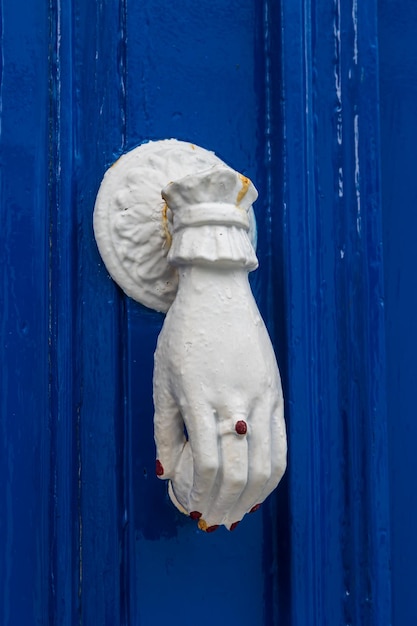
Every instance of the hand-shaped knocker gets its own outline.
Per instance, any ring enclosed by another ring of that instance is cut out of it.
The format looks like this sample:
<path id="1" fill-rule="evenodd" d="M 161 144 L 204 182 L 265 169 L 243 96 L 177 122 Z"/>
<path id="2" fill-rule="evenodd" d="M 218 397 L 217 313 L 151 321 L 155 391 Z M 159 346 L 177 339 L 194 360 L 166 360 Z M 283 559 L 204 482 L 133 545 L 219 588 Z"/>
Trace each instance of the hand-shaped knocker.
<path id="1" fill-rule="evenodd" d="M 210 533 L 222 524 L 232 531 L 246 513 L 256 510 L 263 501 L 275 489 L 286 468 L 286 437 L 281 382 L 272 345 L 248 283 L 248 272 L 257 268 L 257 259 L 249 237 L 252 204 L 258 195 L 250 180 L 227 167 L 210 153 L 202 151 L 204 159 L 185 168 L 192 172 L 164 186 L 158 212 L 161 225 L 158 232 L 166 246 L 162 253 L 159 251 L 161 263 L 168 263 L 167 275 L 159 275 L 148 251 L 141 260 L 135 259 L 134 247 L 140 245 L 146 235 L 140 233 L 141 222 L 150 222 L 152 218 L 140 218 L 140 211 L 129 212 L 129 206 L 139 206 L 138 191 L 134 184 L 119 197 L 109 219 L 100 209 L 105 204 L 101 189 L 96 203 L 95 230 L 100 250 L 110 272 L 128 294 L 148 304 L 143 294 L 149 287 L 152 271 L 143 271 L 138 281 L 141 298 L 133 286 L 122 279 L 120 269 L 140 263 L 153 271 L 160 293 L 169 303 L 159 309 L 168 308 L 173 297 L 155 350 L 154 405 L 155 405 L 156 475 L 169 480 L 169 496 L 178 509 L 198 521 L 199 528 Z M 169 159 L 169 150 L 158 153 L 157 144 L 196 151 L 196 147 L 180 142 L 157 142 L 153 151 L 148 148 L 146 168 L 158 169 L 158 158 Z M 108 249 L 118 247 L 113 232 L 125 245 L 115 262 L 113 258 L 109 263 Z M 141 179 L 130 169 L 132 181 Z M 130 252 L 126 239 L 133 240 Z"/>

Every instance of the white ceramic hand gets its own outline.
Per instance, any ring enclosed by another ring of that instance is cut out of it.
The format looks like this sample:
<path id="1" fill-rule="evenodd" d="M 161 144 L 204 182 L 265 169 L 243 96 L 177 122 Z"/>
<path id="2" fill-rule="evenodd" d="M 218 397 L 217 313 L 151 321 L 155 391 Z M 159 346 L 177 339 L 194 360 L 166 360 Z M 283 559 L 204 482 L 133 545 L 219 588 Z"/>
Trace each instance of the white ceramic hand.
<path id="1" fill-rule="evenodd" d="M 157 310 L 168 312 L 155 355 L 154 390 L 157 475 L 170 480 L 168 493 L 178 508 L 198 520 L 201 528 L 210 531 L 222 523 L 232 530 L 246 513 L 262 502 L 279 482 L 286 466 L 286 443 L 280 378 L 272 347 L 249 287 L 247 273 L 258 267 L 253 245 L 256 231 L 251 207 L 258 194 L 249 179 L 229 168 L 212 153 L 186 142 L 167 140 L 142 145 L 122 157 L 106 173 L 98 194 L 94 214 L 94 229 L 100 251 L 110 273 L 129 296 Z M 162 193 L 165 204 L 160 199 L 160 187 L 167 180 L 175 180 L 165 187 Z"/>
<path id="2" fill-rule="evenodd" d="M 157 450 L 157 475 L 171 480 L 170 494 L 176 506 L 199 521 L 200 529 L 211 531 L 221 524 L 232 530 L 246 513 L 257 507 L 276 487 L 286 468 L 286 440 L 280 377 L 271 343 L 251 292 L 246 269 L 237 266 L 223 267 L 213 263 L 204 265 L 199 264 L 181 267 L 177 296 L 167 315 L 157 346 L 154 377 L 155 435 Z"/>

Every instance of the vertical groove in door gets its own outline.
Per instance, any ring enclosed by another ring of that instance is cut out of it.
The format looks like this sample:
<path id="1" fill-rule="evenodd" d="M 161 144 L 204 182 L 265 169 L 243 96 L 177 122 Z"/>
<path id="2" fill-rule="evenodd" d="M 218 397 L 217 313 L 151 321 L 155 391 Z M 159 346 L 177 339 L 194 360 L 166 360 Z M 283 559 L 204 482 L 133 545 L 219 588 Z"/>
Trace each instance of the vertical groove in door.
<path id="1" fill-rule="evenodd" d="M 126 6 L 124 2 L 110 3 L 101 0 L 86 3 L 80 0 L 73 0 L 74 47 L 73 54 L 74 131 L 73 206 L 77 222 L 77 318 L 76 333 L 77 341 L 76 360 L 79 373 L 80 398 L 79 415 L 79 492 L 82 560 L 80 566 L 80 623 L 120 624 L 123 617 L 125 575 L 121 559 L 126 522 L 124 502 L 123 454 L 124 440 L 124 317 L 123 298 L 119 289 L 109 277 L 96 249 L 92 229 L 92 214 L 97 190 L 106 169 L 120 154 L 125 147 L 126 125 L 125 88 L 126 78 L 125 46 L 126 42 Z"/>
<path id="2" fill-rule="evenodd" d="M 77 247 L 75 233 L 76 216 L 73 207 L 73 142 L 72 45 L 71 2 L 62 3 L 58 0 L 50 0 L 49 7 L 49 248 L 49 288 L 50 292 L 49 353 L 50 379 L 50 428 L 52 440 L 51 463 L 50 511 L 52 532 L 50 536 L 51 568 L 50 588 L 51 600 L 50 624 L 58 623 L 68 626 L 78 623 L 79 599 L 78 595 L 80 530 L 78 511 L 77 424 L 80 397 L 75 332 L 77 306 L 76 257 Z"/>
<path id="3" fill-rule="evenodd" d="M 266 322 L 275 350 L 280 370 L 285 402 L 288 394 L 286 351 L 284 284 L 284 229 L 285 209 L 283 201 L 283 146 L 282 123 L 282 69 L 281 65 L 282 43 L 280 3 L 269 0 L 265 0 L 257 6 L 259 13 L 259 25 L 257 29 L 262 39 L 262 54 L 258 54 L 256 75 L 258 96 L 259 126 L 262 130 L 262 140 L 259 144 L 258 160 L 262 165 L 262 212 L 258 213 L 261 244 L 264 239 L 265 253 L 261 260 L 261 271 L 253 276 L 252 285 Z M 290 576 L 288 486 L 286 473 L 269 503 L 268 510 L 264 515 L 264 530 L 265 534 L 263 564 L 265 583 L 265 624 L 279 624 L 283 626 L 290 623 L 290 603 L 291 595 L 289 591 Z M 284 409 L 287 417 L 288 406 Z"/>

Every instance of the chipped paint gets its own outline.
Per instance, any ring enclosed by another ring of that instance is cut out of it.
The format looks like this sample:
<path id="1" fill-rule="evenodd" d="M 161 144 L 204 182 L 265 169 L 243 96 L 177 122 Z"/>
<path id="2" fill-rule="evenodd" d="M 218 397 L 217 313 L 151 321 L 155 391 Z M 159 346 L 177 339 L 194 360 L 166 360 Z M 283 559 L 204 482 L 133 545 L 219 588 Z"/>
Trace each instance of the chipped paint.
<path id="1" fill-rule="evenodd" d="M 171 246 L 172 240 L 172 236 L 169 228 L 168 211 L 168 207 L 166 203 L 166 202 L 163 203 L 162 212 L 162 224 L 164 235 L 165 242 L 164 245 L 165 246 L 169 249 Z"/>
<path id="2" fill-rule="evenodd" d="M 239 206 L 242 200 L 248 191 L 249 187 L 251 183 L 250 179 L 245 176 L 239 173 L 239 177 L 242 183 L 242 187 L 237 196 L 236 201 L 236 205 Z"/>

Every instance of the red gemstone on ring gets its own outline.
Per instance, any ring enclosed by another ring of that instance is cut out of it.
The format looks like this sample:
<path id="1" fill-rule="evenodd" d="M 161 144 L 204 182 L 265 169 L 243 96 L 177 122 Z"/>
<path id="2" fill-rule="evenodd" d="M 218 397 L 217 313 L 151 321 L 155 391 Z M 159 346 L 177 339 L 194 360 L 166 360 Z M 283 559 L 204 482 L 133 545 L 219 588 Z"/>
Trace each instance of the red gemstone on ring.
<path id="1" fill-rule="evenodd" d="M 255 512 L 259 510 L 261 506 L 261 504 L 257 504 L 251 508 L 250 513 L 251 513 Z"/>
<path id="2" fill-rule="evenodd" d="M 245 435 L 247 432 L 247 425 L 245 421 L 244 420 L 240 420 L 236 422 L 235 429 L 237 434 L 241 435 Z"/>
<path id="3" fill-rule="evenodd" d="M 190 514 L 191 519 L 195 520 L 199 520 L 201 518 L 202 514 L 200 512 L 196 511 L 192 511 Z"/>
<path id="4" fill-rule="evenodd" d="M 162 476 L 164 473 L 164 469 L 160 461 L 158 460 L 156 460 L 156 475 L 158 476 Z"/>
<path id="5" fill-rule="evenodd" d="M 214 526 L 207 527 L 206 532 L 209 533 L 213 532 L 219 528 L 219 525 L 212 525 Z"/>
<path id="6" fill-rule="evenodd" d="M 235 529 L 238 525 L 241 522 L 239 521 L 232 523 L 230 527 L 230 531 L 236 530 Z"/>

